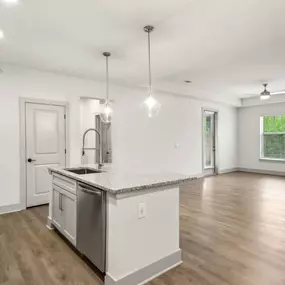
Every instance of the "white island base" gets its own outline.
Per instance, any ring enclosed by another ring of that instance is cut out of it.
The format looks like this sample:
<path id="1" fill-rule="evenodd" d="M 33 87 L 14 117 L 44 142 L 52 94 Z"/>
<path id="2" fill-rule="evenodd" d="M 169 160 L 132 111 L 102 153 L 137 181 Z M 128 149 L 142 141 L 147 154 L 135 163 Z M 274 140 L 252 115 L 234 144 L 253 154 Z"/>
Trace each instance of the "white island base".
<path id="1" fill-rule="evenodd" d="M 55 227 L 77 248 L 78 225 L 77 212 L 79 200 L 79 183 L 85 183 L 106 193 L 106 238 L 105 242 L 106 246 L 104 269 L 106 285 L 133 285 L 144 284 L 163 273 L 181 263 L 181 251 L 179 247 L 179 184 L 192 178 L 179 175 L 141 176 L 128 175 L 109 172 L 83 175 L 75 175 L 63 169 L 48 168 L 53 177 L 53 185 L 50 197 L 48 224 L 49 229 Z"/>
<path id="2" fill-rule="evenodd" d="M 131 285 L 144 284 L 157 276 L 178 265 L 181 263 L 181 251 L 179 247 L 179 187 L 168 186 L 160 188 L 150 189 L 142 191 L 117 195 L 116 196 L 108 194 L 107 199 L 107 262 L 105 284 L 110 285 Z M 139 219 L 141 208 L 145 204 L 145 217 Z"/>

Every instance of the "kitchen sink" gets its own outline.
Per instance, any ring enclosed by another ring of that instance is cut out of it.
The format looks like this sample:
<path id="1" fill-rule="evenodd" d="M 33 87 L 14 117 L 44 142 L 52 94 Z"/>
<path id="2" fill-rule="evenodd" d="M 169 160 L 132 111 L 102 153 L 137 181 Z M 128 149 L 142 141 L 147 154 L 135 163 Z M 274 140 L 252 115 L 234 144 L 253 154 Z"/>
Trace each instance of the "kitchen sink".
<path id="1" fill-rule="evenodd" d="M 82 175 L 87 174 L 102 173 L 102 171 L 98 169 L 99 170 L 88 168 L 72 168 L 74 169 L 70 168 L 72 169 L 64 169 L 67 171 L 75 174 Z"/>

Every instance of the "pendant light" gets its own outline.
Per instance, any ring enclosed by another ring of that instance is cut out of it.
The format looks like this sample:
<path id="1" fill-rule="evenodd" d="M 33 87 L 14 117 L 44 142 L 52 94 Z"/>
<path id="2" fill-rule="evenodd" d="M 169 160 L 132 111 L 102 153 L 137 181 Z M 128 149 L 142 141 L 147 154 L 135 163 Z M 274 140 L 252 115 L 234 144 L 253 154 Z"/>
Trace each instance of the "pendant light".
<path id="1" fill-rule="evenodd" d="M 153 96 L 152 86 L 151 67 L 151 50 L 150 45 L 151 47 L 150 38 L 150 34 L 154 29 L 154 27 L 152 26 L 146 26 L 145 25 L 144 30 L 148 35 L 148 54 L 149 72 L 149 76 L 148 93 L 148 97 L 143 103 L 144 108 L 145 108 L 147 113 L 150 118 L 155 117 L 159 113 L 161 106 L 161 105 Z"/>
<path id="2" fill-rule="evenodd" d="M 271 93 L 266 89 L 268 84 L 263 84 L 264 88 L 264 90 L 260 95 L 260 99 L 263 100 L 269 99 L 271 97 Z"/>
<path id="3" fill-rule="evenodd" d="M 103 55 L 105 56 L 106 60 L 106 97 L 103 110 L 102 111 L 100 114 L 100 116 L 101 120 L 105 123 L 111 123 L 112 119 L 113 111 L 110 105 L 109 96 L 109 73 L 108 64 L 108 60 L 111 55 L 109 52 L 104 52 Z"/>

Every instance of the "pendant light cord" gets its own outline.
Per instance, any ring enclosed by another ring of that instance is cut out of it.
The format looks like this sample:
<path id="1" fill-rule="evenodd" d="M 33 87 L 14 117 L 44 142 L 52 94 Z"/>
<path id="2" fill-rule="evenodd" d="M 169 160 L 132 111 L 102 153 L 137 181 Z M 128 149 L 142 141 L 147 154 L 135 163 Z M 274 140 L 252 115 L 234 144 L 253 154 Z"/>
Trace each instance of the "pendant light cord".
<path id="1" fill-rule="evenodd" d="M 108 56 L 106 56 L 106 104 L 110 103 L 109 102 L 109 76 L 108 61 Z"/>
<path id="2" fill-rule="evenodd" d="M 150 35 L 150 31 L 148 31 L 148 49 L 149 65 L 149 88 L 150 94 L 149 94 L 151 97 L 152 89 L 152 83 L 151 68 L 151 44 Z"/>

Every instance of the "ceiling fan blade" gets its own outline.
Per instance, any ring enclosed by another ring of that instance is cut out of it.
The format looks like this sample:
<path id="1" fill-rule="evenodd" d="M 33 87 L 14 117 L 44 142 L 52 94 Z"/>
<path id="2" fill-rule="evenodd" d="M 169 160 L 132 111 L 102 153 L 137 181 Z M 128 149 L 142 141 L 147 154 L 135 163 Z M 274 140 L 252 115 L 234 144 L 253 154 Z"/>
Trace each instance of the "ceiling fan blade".
<path id="1" fill-rule="evenodd" d="M 285 90 L 280 90 L 282 91 L 272 92 L 271 91 L 271 95 L 285 94 Z"/>

